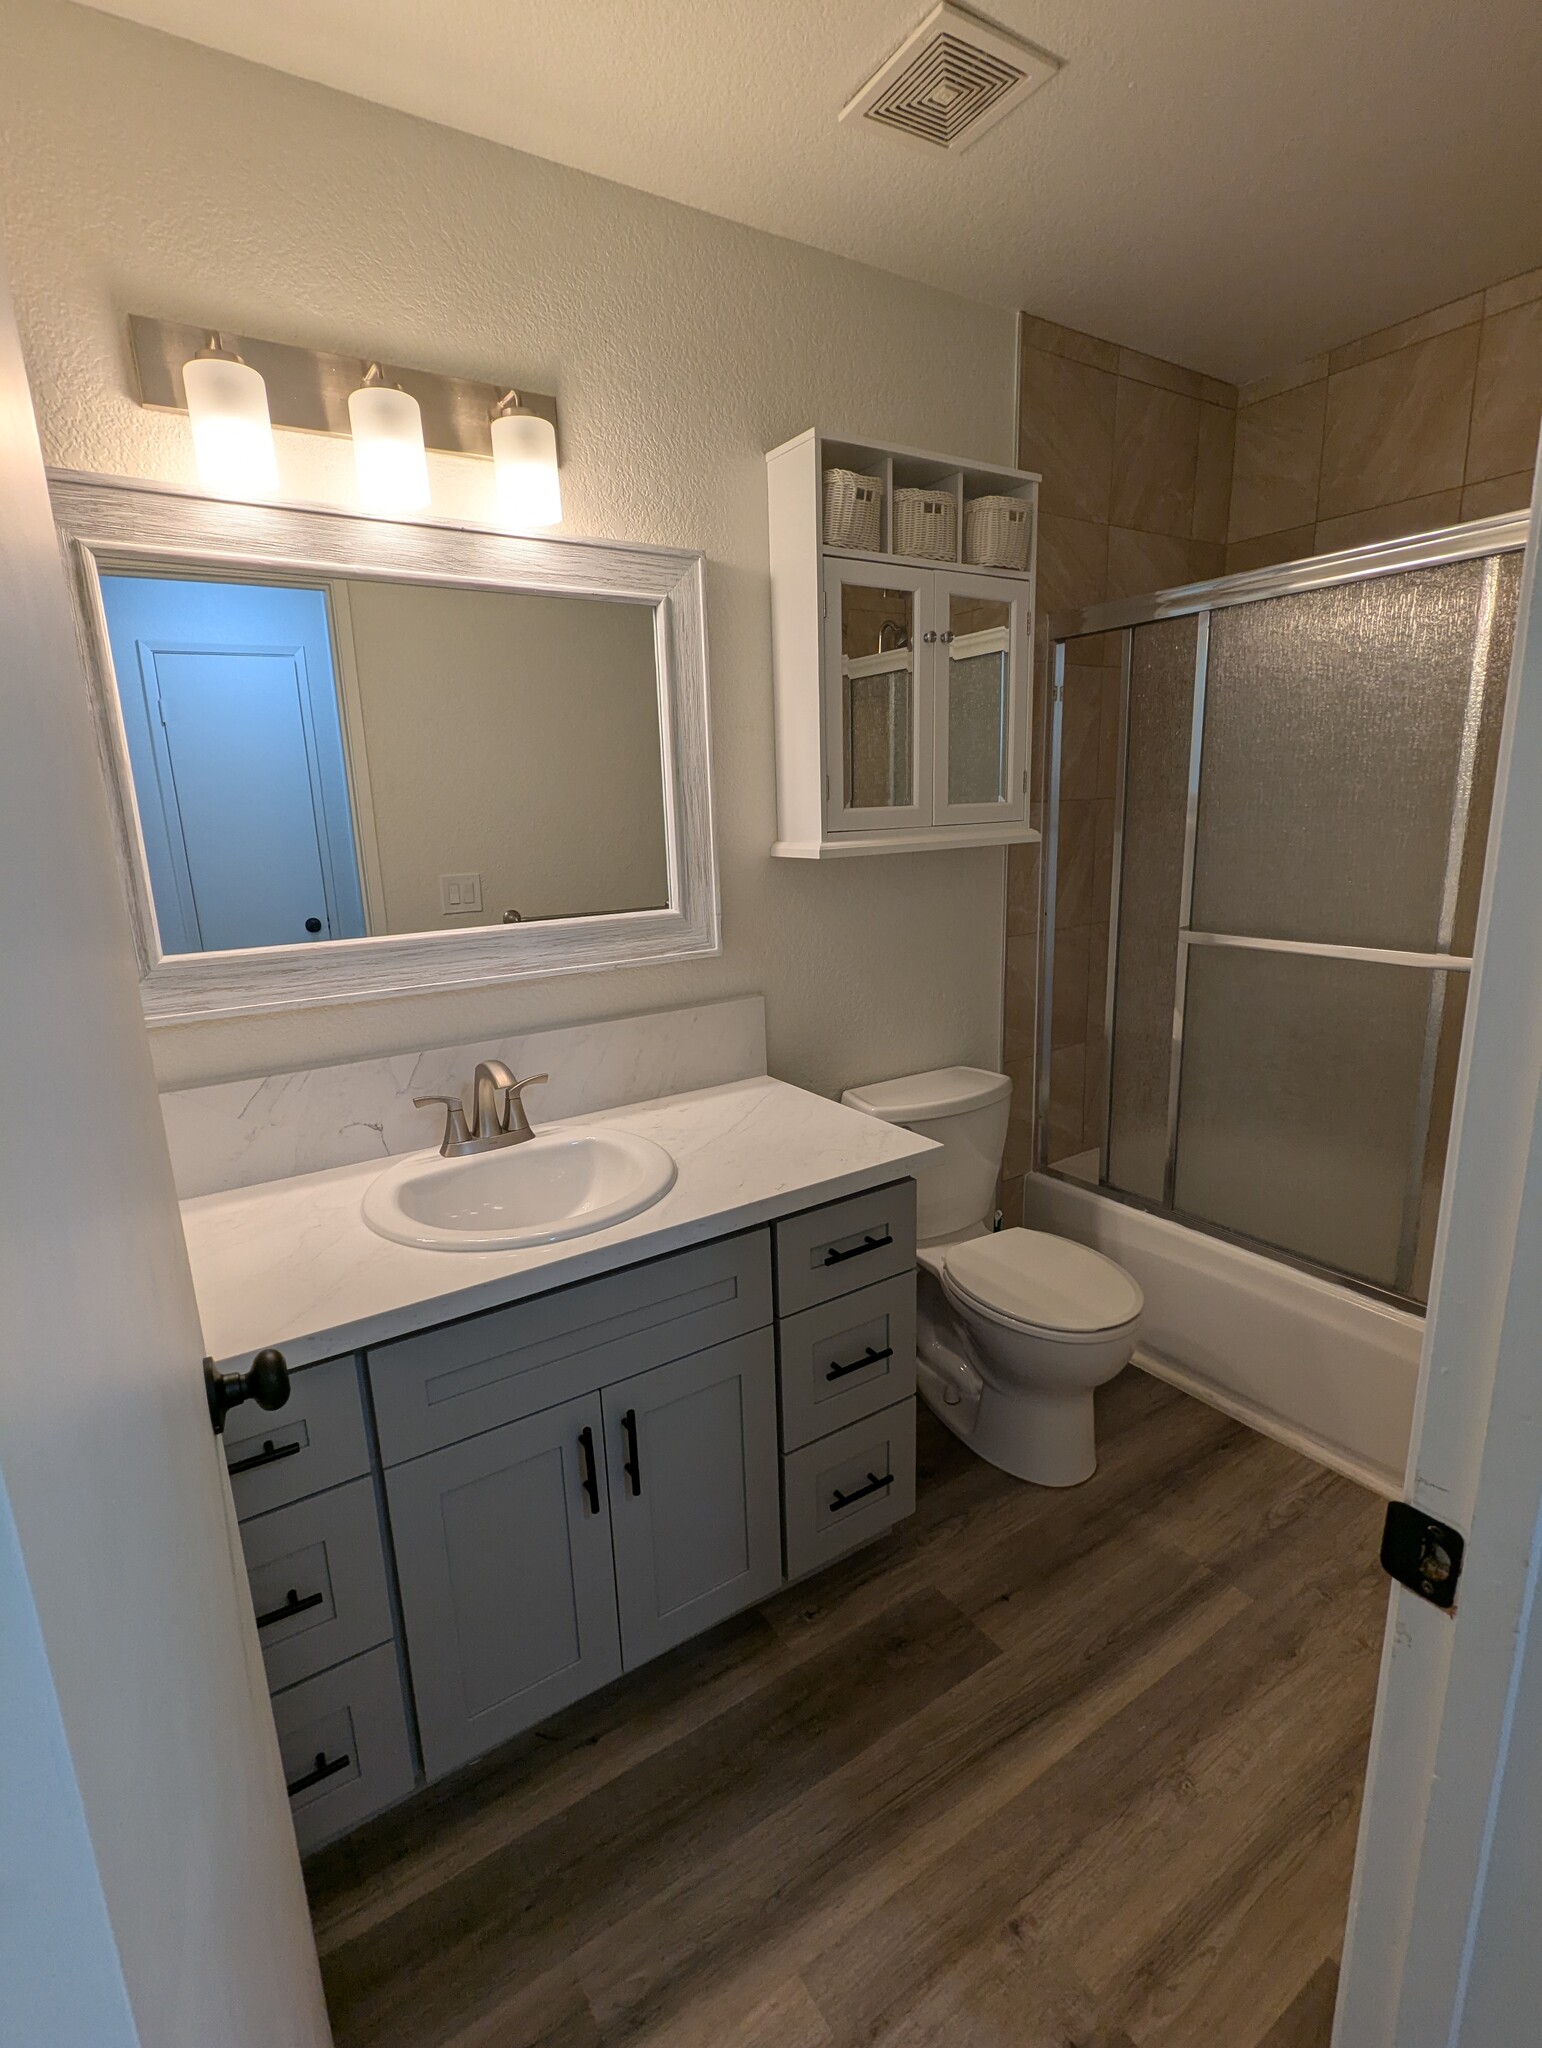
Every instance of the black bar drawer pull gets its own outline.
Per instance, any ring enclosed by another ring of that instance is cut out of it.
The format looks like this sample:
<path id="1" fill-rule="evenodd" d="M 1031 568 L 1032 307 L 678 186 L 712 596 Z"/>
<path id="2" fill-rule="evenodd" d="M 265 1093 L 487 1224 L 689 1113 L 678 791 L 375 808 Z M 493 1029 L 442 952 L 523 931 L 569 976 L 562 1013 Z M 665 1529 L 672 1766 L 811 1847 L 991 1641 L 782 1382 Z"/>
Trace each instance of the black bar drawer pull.
<path id="1" fill-rule="evenodd" d="M 833 1362 L 828 1366 L 825 1376 L 827 1381 L 834 1381 L 872 1365 L 887 1360 L 893 1356 L 892 1346 L 881 1349 L 868 1346 L 863 1357 L 844 1364 Z"/>
<path id="2" fill-rule="evenodd" d="M 879 1236 L 867 1234 L 862 1244 L 845 1250 L 832 1248 L 827 1251 L 823 1262 L 826 1268 L 872 1251 L 889 1246 L 894 1242 L 891 1232 Z"/>
<path id="3" fill-rule="evenodd" d="M 635 1497 L 641 1494 L 640 1467 L 636 1411 L 629 1408 L 622 1417 L 622 1428 L 626 1444 L 626 1455 L 623 1462 L 623 1470 L 627 1477 L 631 1494 Z"/>
<path id="4" fill-rule="evenodd" d="M 582 1461 L 581 1489 L 587 1497 L 589 1512 L 595 1515 L 600 1514 L 600 1500 L 593 1431 L 591 1427 L 585 1426 L 579 1433 L 578 1440 Z"/>
<path id="5" fill-rule="evenodd" d="M 276 1462 L 299 1454 L 303 1446 L 298 1442 L 279 1445 L 270 1439 L 265 1441 L 261 1451 L 230 1463 L 227 1469 L 232 1476 Z"/>
<path id="6" fill-rule="evenodd" d="M 880 1477 L 869 1472 L 867 1484 L 849 1494 L 836 1490 L 830 1504 L 830 1512 L 837 1512 L 893 1484 L 893 1473 Z"/>
<path id="7" fill-rule="evenodd" d="M 316 1752 L 314 1768 L 298 1779 L 287 1783 L 286 1788 L 288 1795 L 293 1797 L 349 1767 L 353 1759 L 346 1753 L 328 1761 L 324 1751 Z"/>
<path id="8" fill-rule="evenodd" d="M 294 1587 L 288 1591 L 284 1605 L 257 1616 L 256 1623 L 259 1629 L 263 1628 L 307 1611 L 323 1603 L 324 1593 L 319 1591 L 302 1598 Z"/>

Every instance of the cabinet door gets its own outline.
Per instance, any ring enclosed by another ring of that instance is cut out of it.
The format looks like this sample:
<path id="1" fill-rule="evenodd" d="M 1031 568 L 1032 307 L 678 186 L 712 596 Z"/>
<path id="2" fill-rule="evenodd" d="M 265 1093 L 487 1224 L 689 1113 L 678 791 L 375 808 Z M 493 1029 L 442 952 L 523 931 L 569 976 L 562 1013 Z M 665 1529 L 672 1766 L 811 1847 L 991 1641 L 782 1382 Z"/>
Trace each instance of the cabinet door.
<path id="1" fill-rule="evenodd" d="M 888 830 L 931 822 L 931 760 L 933 721 L 928 690 L 932 633 L 929 572 L 832 558 L 826 561 L 824 599 L 824 701 L 827 829 L 831 831 Z"/>
<path id="2" fill-rule="evenodd" d="M 774 1340 L 766 1329 L 655 1369 L 603 1391 L 603 1399 L 624 1663 L 630 1669 L 763 1597 L 782 1582 Z"/>
<path id="3" fill-rule="evenodd" d="M 935 686 L 932 693 L 934 785 L 933 817 L 937 824 L 1014 823 L 1026 817 L 1029 654 L 1031 643 L 1029 585 L 1006 578 L 940 571 L 933 576 L 932 621 L 935 631 Z"/>
<path id="4" fill-rule="evenodd" d="M 611 1680 L 621 1668 L 599 1396 L 593 1394 L 394 1467 L 386 1476 L 411 1671 L 427 1775 L 437 1777 Z"/>

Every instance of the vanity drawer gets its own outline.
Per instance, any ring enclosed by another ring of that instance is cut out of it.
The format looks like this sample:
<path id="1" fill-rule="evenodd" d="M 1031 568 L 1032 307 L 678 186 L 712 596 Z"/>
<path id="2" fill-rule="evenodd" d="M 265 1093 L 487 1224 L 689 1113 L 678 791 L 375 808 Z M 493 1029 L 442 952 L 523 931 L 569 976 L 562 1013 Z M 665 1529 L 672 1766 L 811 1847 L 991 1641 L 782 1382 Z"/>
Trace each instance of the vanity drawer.
<path id="1" fill-rule="evenodd" d="M 775 1225 L 778 1313 L 785 1317 L 915 1267 L 915 1185 L 907 1179 L 782 1220 Z"/>
<path id="2" fill-rule="evenodd" d="M 368 1361 L 383 1462 L 389 1466 L 530 1415 L 660 1364 L 770 1324 L 773 1319 L 768 1232 L 760 1229 L 651 1261 L 370 1350 Z"/>
<path id="3" fill-rule="evenodd" d="M 413 1791 L 416 1773 L 395 1646 L 385 1644 L 274 1695 L 272 1704 L 284 1774 L 299 1847 L 303 1854 L 354 1827 Z"/>
<path id="4" fill-rule="evenodd" d="M 913 1513 L 915 1502 L 915 1401 L 911 1397 L 783 1457 L 784 1522 L 787 1577 L 792 1579 L 814 1571 Z M 888 1479 L 888 1485 L 874 1486 L 876 1479 Z"/>
<path id="5" fill-rule="evenodd" d="M 251 1593 L 270 1687 L 277 1691 L 390 1639 L 393 1626 L 374 1481 L 368 1475 L 328 1492 L 274 1510 L 244 1523 L 241 1531 Z"/>
<path id="6" fill-rule="evenodd" d="M 282 1409 L 268 1414 L 254 1406 L 236 1411 L 227 1422 L 222 1440 L 238 1518 L 247 1518 L 350 1480 L 370 1469 L 357 1359 L 351 1354 L 293 1372 L 289 1400 Z"/>
<path id="7" fill-rule="evenodd" d="M 783 1450 L 792 1451 L 915 1393 L 916 1277 L 911 1270 L 783 1319 L 779 1327 L 781 1421 Z"/>

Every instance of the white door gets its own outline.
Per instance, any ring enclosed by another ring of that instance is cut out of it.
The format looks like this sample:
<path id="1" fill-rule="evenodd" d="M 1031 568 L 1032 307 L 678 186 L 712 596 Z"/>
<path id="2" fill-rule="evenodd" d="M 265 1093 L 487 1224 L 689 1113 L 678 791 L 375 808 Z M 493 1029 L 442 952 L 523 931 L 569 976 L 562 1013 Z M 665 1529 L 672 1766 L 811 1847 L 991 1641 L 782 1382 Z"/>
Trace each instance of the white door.
<path id="1" fill-rule="evenodd" d="M 1030 625 L 1028 585 L 1003 577 L 938 571 L 933 578 L 932 623 L 935 630 L 933 821 L 939 824 L 1016 823 L 1027 818 L 1027 750 Z"/>
<path id="2" fill-rule="evenodd" d="M 1538 499 L 1534 497 L 1479 930 L 1406 1497 L 1468 1538 L 1456 1609 L 1449 1615 L 1401 1586 L 1393 1590 L 1334 2041 L 1336 2048 L 1534 2048 L 1542 2033 L 1542 1617 L 1535 1600 L 1542 1555 L 1542 867 L 1542 594 L 1537 581 Z"/>
<path id="3" fill-rule="evenodd" d="M 827 776 L 825 829 L 836 832 L 908 829 L 931 824 L 932 725 L 930 683 L 935 638 L 930 615 L 931 573 L 901 567 L 828 558 L 824 574 L 824 711 Z"/>
<path id="4" fill-rule="evenodd" d="M 6 1830 L 0 1938 L 0 2040 L 67 2048 L 317 2048 L 330 2038 L 234 1518 L 202 1387 L 200 1334 L 140 1010 L 130 940 L 15 325 L 0 275 L 0 1093 L 0 1823 Z"/>

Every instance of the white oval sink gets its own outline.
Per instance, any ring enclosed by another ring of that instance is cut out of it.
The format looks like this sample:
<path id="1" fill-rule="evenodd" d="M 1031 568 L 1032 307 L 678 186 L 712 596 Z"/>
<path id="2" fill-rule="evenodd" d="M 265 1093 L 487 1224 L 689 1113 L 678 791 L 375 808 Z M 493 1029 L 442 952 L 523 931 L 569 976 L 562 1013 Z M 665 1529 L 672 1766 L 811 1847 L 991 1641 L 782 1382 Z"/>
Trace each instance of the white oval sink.
<path id="1" fill-rule="evenodd" d="M 673 1184 L 677 1170 L 672 1156 L 655 1142 L 622 1130 L 551 1130 L 525 1142 L 450 1160 L 435 1153 L 407 1155 L 380 1174 L 366 1189 L 361 1207 L 365 1223 L 387 1239 L 422 1248 L 471 1251 L 503 1250 L 554 1242 L 599 1230 L 636 1215 L 659 1200 Z"/>

